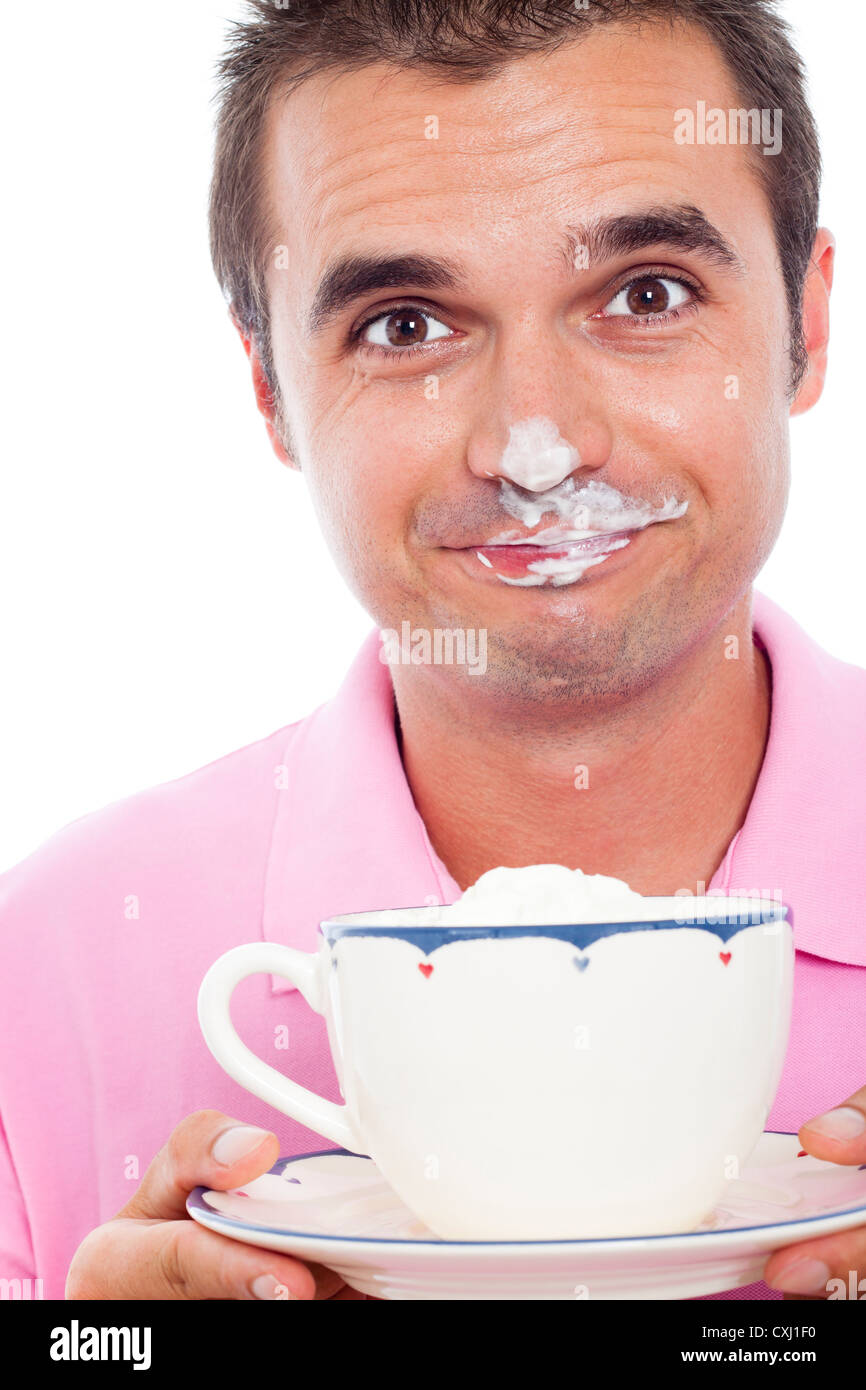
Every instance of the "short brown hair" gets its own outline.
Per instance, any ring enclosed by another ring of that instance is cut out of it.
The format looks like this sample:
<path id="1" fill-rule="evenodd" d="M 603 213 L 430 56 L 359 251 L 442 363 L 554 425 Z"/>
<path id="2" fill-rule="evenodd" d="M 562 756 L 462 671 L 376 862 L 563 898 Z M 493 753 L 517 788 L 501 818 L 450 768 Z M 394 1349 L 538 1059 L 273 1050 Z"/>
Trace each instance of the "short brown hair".
<path id="1" fill-rule="evenodd" d="M 452 81 L 467 83 L 494 76 L 508 63 L 526 54 L 547 51 L 579 38 L 599 23 L 682 20 L 700 28 L 715 42 L 733 78 L 739 99 L 748 108 L 783 112 L 784 141 L 778 155 L 760 158 L 759 173 L 770 205 L 791 322 L 792 393 L 801 381 L 807 365 L 801 324 L 803 287 L 817 230 L 821 158 L 802 62 L 773 0 L 592 0 L 586 9 L 576 7 L 573 0 L 287 0 L 248 0 L 249 20 L 232 26 L 227 50 L 219 66 L 219 107 L 210 208 L 211 252 L 216 273 L 239 326 L 255 339 L 273 395 L 280 401 L 272 360 L 264 273 L 268 254 L 261 153 L 265 117 L 276 91 L 287 93 L 312 75 L 328 70 L 353 70 L 380 61 L 439 74 Z"/>

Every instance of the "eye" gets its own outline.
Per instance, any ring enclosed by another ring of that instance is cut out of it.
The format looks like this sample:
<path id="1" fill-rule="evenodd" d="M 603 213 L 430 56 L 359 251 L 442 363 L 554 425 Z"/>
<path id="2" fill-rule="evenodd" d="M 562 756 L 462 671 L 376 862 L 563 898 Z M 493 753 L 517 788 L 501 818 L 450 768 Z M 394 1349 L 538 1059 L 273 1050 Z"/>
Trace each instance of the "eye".
<path id="1" fill-rule="evenodd" d="M 629 316 L 637 318 L 649 318 L 669 314 L 675 315 L 678 310 L 695 299 L 695 292 L 686 282 L 671 278 L 652 275 L 644 275 L 623 286 L 605 307 L 600 316 L 605 317 Z"/>
<path id="2" fill-rule="evenodd" d="M 412 306 L 401 306 L 397 309 L 384 312 L 367 321 L 358 332 L 358 338 L 365 344 L 399 356 L 402 350 L 414 348 L 450 335 L 451 330 L 428 311 Z"/>

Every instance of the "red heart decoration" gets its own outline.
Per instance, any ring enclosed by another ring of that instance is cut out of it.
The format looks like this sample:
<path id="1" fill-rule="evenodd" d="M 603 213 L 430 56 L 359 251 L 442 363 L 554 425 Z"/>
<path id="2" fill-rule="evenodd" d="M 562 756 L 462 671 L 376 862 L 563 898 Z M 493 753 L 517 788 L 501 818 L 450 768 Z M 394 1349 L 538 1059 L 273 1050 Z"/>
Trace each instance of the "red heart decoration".
<path id="1" fill-rule="evenodd" d="M 428 979 L 434 968 L 432 964 L 419 963 L 419 969 Z"/>
<path id="2" fill-rule="evenodd" d="M 731 957 L 731 952 L 720 952 L 719 954 L 720 958 L 725 966 L 729 964 Z"/>
<path id="3" fill-rule="evenodd" d="M 806 1156 L 808 1156 L 807 1151 L 802 1150 L 798 1152 L 797 1157 Z"/>

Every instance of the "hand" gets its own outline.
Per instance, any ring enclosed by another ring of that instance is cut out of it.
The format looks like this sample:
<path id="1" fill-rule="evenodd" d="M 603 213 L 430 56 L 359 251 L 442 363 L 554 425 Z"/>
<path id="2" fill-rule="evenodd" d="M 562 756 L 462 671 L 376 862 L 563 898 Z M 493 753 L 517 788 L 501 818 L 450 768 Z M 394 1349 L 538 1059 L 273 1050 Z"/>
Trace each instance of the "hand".
<path id="1" fill-rule="evenodd" d="M 794 1299 L 815 1298 L 826 1299 L 838 1289 L 840 1297 L 866 1299 L 866 1224 L 837 1234 L 802 1242 L 774 1253 L 767 1263 L 764 1274 L 765 1282 L 785 1292 L 786 1297 Z M 817 1158 L 841 1164 L 857 1165 L 866 1163 L 866 1086 L 835 1108 L 802 1127 L 798 1135 L 802 1148 Z M 826 1286 L 831 1279 L 841 1279 L 844 1288 Z"/>
<path id="2" fill-rule="evenodd" d="M 351 1289 L 337 1273 L 320 1266 L 233 1240 L 200 1226 L 187 1215 L 184 1203 L 190 1191 L 199 1184 L 221 1191 L 241 1186 L 269 1170 L 280 1156 L 276 1134 L 246 1126 L 215 1110 L 202 1110 L 185 1117 L 153 1160 L 136 1192 L 115 1217 L 89 1233 L 72 1258 L 66 1282 L 67 1300 L 132 1300 L 363 1299 L 368 1296 Z"/>

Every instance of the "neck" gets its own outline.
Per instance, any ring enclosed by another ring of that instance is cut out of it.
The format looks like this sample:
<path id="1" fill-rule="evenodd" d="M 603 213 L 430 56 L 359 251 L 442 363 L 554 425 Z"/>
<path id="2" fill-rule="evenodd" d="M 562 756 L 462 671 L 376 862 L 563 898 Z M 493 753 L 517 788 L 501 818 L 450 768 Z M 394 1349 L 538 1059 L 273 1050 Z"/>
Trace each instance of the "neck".
<path id="1" fill-rule="evenodd" d="M 723 859 L 731 838 L 743 824 L 763 760 L 770 720 L 771 674 L 768 659 L 752 639 L 751 596 L 749 592 L 723 624 L 617 713 L 568 706 L 523 724 L 501 723 L 476 692 L 459 683 L 430 679 L 430 667 L 393 669 L 405 770 L 416 804 L 437 854 L 463 891 L 491 867 L 554 863 L 619 878 L 640 894 L 666 897 L 681 889 L 701 894 Z M 738 657 L 725 659 L 734 635 Z"/>

